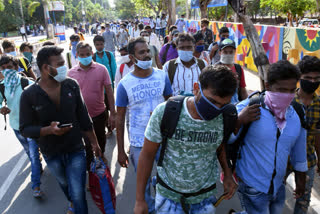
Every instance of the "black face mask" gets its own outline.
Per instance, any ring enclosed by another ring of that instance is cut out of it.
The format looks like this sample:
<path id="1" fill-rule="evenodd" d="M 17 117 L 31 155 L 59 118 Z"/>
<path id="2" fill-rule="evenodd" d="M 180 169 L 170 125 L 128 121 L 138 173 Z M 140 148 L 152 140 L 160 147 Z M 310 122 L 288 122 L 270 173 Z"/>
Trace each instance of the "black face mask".
<path id="1" fill-rule="evenodd" d="M 301 89 L 305 92 L 309 94 L 310 94 L 314 93 L 319 86 L 320 82 L 312 82 L 308 80 L 301 79 L 300 82 Z"/>

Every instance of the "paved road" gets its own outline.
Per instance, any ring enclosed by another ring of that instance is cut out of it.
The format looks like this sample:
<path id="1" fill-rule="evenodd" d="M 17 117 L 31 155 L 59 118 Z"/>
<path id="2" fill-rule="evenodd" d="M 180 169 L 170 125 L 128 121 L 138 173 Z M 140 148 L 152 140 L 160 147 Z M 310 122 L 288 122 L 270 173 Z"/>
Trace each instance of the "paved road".
<path id="1" fill-rule="evenodd" d="M 41 187 L 45 194 L 44 198 L 40 200 L 36 200 L 32 196 L 30 178 L 30 164 L 21 146 L 10 129 L 6 131 L 3 130 L 4 124 L 4 120 L 0 116 L 0 134 L 1 138 L 0 149 L 0 213 L 9 214 L 19 214 L 30 213 L 39 214 L 44 213 L 49 214 L 66 213 L 67 207 L 67 202 L 54 177 L 50 174 L 49 170 L 45 166 L 45 162 L 41 161 L 44 167 L 44 172 L 41 179 L 42 183 Z M 117 148 L 114 134 L 107 139 L 106 156 L 109 160 L 109 163 L 116 187 L 117 199 L 117 214 L 131 214 L 134 206 L 135 195 L 136 175 L 131 164 L 128 169 L 120 168 L 117 162 Z M 238 211 L 241 210 L 237 194 L 231 201 L 223 201 L 217 209 L 217 213 L 222 214 L 228 213 L 229 209 L 232 208 Z M 287 188 L 287 200 L 283 214 L 292 213 L 292 209 L 294 202 L 291 188 Z M 253 90 L 259 89 L 257 78 L 250 73 L 246 73 L 248 87 Z M 93 203 L 89 191 L 87 197 L 90 214 L 100 213 Z M 223 192 L 221 182 L 217 182 L 217 192 L 218 197 Z M 61 46 L 67 50 L 69 44 L 66 43 Z M 87 37 L 87 39 L 92 41 L 93 37 Z M 126 140 L 126 145 L 128 148 L 128 143 Z"/>

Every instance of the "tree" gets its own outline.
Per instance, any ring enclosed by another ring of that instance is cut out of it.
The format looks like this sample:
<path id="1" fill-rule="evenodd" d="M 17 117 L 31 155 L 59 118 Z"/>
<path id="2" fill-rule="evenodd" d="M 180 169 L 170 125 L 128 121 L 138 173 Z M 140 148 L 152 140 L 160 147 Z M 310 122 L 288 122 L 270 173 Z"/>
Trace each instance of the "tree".
<path id="1" fill-rule="evenodd" d="M 115 2 L 115 9 L 117 12 L 117 17 L 121 19 L 132 19 L 136 16 L 137 12 L 135 5 L 132 0 L 118 0 L 116 1 Z"/>
<path id="2" fill-rule="evenodd" d="M 200 7 L 201 19 L 206 18 L 208 18 L 207 13 L 207 7 L 211 1 L 212 0 L 199 0 Z"/>
<path id="3" fill-rule="evenodd" d="M 259 5 L 263 8 L 267 6 L 277 11 L 281 14 L 283 15 L 287 15 L 288 18 L 291 26 L 293 26 L 292 23 L 293 19 L 297 19 L 297 16 L 301 17 L 304 15 L 305 11 L 316 8 L 316 1 L 314 0 L 261 0 Z"/>

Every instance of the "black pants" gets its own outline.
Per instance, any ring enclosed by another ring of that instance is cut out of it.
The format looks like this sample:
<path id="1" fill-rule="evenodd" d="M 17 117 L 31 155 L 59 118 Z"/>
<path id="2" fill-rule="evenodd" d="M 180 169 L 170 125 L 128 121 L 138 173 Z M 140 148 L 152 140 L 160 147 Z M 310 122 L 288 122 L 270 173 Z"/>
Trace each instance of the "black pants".
<path id="1" fill-rule="evenodd" d="M 105 151 L 106 141 L 106 135 L 105 128 L 106 120 L 106 116 L 105 112 L 104 112 L 99 115 L 95 117 L 92 118 L 94 130 L 97 137 L 97 140 L 102 152 L 103 155 Z M 87 169 L 91 168 L 90 167 L 90 164 L 92 161 L 94 157 L 93 158 L 93 153 L 91 145 L 91 143 L 87 137 L 85 135 L 84 138 L 86 147 L 87 165 Z"/>
<path id="2" fill-rule="evenodd" d="M 27 34 L 21 34 L 23 40 L 24 42 L 24 37 L 28 43 Z"/>

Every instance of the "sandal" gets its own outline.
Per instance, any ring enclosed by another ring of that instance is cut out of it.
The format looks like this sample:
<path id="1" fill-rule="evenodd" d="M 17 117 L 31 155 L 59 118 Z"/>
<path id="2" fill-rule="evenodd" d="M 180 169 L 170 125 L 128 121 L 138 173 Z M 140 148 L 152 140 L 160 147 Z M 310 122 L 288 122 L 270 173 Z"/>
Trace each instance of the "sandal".
<path id="1" fill-rule="evenodd" d="M 41 198 L 43 196 L 43 192 L 40 190 L 33 190 L 33 197 L 36 198 Z"/>
<path id="2" fill-rule="evenodd" d="M 74 208 L 73 208 L 71 203 L 69 203 L 67 214 L 74 214 L 75 212 Z"/>

